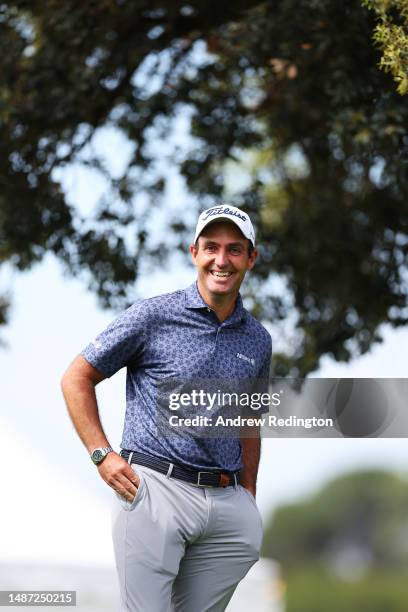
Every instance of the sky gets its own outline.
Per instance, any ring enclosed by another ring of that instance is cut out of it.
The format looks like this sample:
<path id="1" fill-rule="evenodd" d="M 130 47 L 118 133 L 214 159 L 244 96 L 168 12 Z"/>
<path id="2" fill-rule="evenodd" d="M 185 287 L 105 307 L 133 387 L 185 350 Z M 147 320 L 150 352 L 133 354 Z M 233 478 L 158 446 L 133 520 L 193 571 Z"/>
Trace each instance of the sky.
<path id="1" fill-rule="evenodd" d="M 48 255 L 44 261 L 27 273 L 17 274 L 3 268 L 0 272 L 0 291 L 10 290 L 13 301 L 9 325 L 0 331 L 0 336 L 7 344 L 0 348 L 1 391 L 0 410 L 0 484 L 3 496 L 0 512 L 0 561 L 29 561 L 114 566 L 110 534 L 110 510 L 114 494 L 101 479 L 74 430 L 67 413 L 60 390 L 60 379 L 69 362 L 115 317 L 114 313 L 100 309 L 94 296 L 87 291 L 83 283 L 64 274 L 59 263 Z M 279 504 L 293 502 L 316 491 L 331 478 L 354 469 L 382 467 L 408 474 L 408 446 L 405 439 L 273 439 L 264 439 L 258 482 L 258 502 L 265 524 Z M 337 364 L 325 357 L 317 375 L 323 377 L 405 378 L 408 359 L 408 330 L 383 329 L 385 341 L 375 347 L 367 354 L 347 364 Z M 125 374 L 124 370 L 97 386 L 97 392 L 102 422 L 112 446 L 119 450 L 125 407 Z M 158 269 L 144 274 L 137 283 L 138 291 L 143 298 L 187 287 L 195 278 L 193 267 L 179 266 L 167 271 Z M 62 177 L 70 201 L 86 213 L 92 209 L 103 189 L 97 176 L 72 167 Z M 115 172 L 119 175 L 129 151 L 109 130 L 98 143 L 100 150 L 115 151 Z M 177 201 L 179 210 L 189 202 L 175 177 L 171 183 L 169 197 Z"/>

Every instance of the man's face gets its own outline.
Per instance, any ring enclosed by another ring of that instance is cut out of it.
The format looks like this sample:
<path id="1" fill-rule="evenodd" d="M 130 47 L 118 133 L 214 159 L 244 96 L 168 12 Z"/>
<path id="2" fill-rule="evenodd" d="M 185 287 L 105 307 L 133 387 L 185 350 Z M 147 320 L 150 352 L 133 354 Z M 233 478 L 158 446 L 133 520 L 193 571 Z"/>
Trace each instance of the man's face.
<path id="1" fill-rule="evenodd" d="M 247 271 L 253 268 L 257 255 L 255 248 L 249 256 L 248 252 L 249 242 L 235 225 L 228 222 L 215 222 L 204 229 L 198 240 L 198 248 L 194 245 L 190 246 L 193 263 L 197 267 L 199 287 L 209 294 L 218 295 L 227 295 L 236 296 Z"/>

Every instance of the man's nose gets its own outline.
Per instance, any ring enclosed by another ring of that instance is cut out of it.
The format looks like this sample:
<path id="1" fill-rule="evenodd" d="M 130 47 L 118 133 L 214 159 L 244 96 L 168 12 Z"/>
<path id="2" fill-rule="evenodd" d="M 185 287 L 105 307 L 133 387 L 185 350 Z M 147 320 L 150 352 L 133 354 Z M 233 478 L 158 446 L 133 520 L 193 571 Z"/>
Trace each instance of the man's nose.
<path id="1" fill-rule="evenodd" d="M 215 262 L 217 266 L 221 268 L 224 267 L 228 265 L 228 259 L 226 250 L 222 249 L 219 249 L 216 254 Z"/>

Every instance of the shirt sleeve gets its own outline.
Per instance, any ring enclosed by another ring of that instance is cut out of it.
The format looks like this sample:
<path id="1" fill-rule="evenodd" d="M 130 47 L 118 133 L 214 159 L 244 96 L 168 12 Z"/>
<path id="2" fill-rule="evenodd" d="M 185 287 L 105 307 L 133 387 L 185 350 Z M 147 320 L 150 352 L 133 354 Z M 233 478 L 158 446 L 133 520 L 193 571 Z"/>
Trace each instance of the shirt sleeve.
<path id="1" fill-rule="evenodd" d="M 110 377 L 123 367 L 131 363 L 137 363 L 143 352 L 147 321 L 147 312 L 142 303 L 133 305 L 125 311 L 116 319 L 89 344 L 84 349 L 81 354 L 91 365 L 108 377 Z"/>

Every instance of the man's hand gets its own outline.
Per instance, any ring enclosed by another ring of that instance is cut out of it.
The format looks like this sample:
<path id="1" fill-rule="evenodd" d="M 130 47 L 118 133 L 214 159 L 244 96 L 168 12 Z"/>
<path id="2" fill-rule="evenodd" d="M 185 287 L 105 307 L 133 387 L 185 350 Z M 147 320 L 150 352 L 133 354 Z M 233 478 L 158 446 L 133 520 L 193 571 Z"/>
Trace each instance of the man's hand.
<path id="1" fill-rule="evenodd" d="M 97 467 L 100 475 L 109 486 L 128 501 L 132 502 L 136 495 L 140 483 L 140 479 L 127 461 L 115 452 L 110 452 Z"/>

